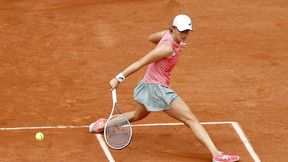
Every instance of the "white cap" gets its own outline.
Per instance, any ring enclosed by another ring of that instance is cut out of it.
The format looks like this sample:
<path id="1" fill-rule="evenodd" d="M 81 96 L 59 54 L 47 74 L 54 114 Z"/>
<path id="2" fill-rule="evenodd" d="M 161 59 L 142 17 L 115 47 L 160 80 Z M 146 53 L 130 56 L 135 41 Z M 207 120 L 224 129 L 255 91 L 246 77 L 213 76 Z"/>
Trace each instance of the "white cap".
<path id="1" fill-rule="evenodd" d="M 173 26 L 178 27 L 176 28 L 180 31 L 188 30 L 192 30 L 192 23 L 190 18 L 186 15 L 178 15 L 174 18 L 173 22 Z"/>

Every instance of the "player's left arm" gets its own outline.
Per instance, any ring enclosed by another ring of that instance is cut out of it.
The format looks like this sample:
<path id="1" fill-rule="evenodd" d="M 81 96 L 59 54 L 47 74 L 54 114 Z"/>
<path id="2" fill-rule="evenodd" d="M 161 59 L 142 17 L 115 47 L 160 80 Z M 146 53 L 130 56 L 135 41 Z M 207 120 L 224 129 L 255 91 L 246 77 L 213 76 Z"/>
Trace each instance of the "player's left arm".
<path id="1" fill-rule="evenodd" d="M 168 32 L 168 30 L 164 30 L 164 31 L 157 32 L 152 34 L 148 36 L 148 40 L 153 43 L 156 44 L 158 44 L 161 39 L 166 32 Z"/>

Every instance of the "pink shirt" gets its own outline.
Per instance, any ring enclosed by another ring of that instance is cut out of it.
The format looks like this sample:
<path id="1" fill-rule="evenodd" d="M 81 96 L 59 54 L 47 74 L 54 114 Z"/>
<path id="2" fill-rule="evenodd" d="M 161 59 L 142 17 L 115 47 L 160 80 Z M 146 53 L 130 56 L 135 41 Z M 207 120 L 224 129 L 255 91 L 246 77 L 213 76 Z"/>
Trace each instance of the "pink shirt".
<path id="1" fill-rule="evenodd" d="M 172 36 L 168 30 L 161 39 L 156 48 L 161 45 L 164 44 L 168 44 L 172 46 L 173 50 L 173 55 L 162 59 L 155 62 L 153 62 L 149 64 L 145 75 L 143 81 L 147 83 L 156 83 L 162 85 L 166 87 L 170 87 L 170 82 L 171 72 L 173 68 L 176 64 L 180 53 L 180 45 L 175 42 Z"/>

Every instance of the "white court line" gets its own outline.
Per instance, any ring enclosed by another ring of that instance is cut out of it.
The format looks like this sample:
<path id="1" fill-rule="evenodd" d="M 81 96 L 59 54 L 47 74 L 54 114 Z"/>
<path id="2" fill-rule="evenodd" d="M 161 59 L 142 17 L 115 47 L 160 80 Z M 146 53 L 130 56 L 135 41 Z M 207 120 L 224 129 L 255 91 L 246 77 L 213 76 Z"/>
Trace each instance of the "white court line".
<path id="1" fill-rule="evenodd" d="M 140 127 L 155 126 L 172 126 L 185 125 L 182 123 L 158 123 L 156 124 L 135 124 L 130 126 L 135 127 Z M 233 122 L 228 121 L 226 122 L 201 122 L 201 125 L 211 125 L 226 124 L 232 124 Z"/>
<path id="2" fill-rule="evenodd" d="M 261 161 L 258 156 L 255 152 L 253 148 L 249 142 L 246 136 L 242 130 L 240 126 L 237 122 L 232 122 L 232 125 L 235 130 L 244 144 L 246 148 L 254 160 L 256 162 L 261 162 Z"/>
<path id="3" fill-rule="evenodd" d="M 94 135 L 98 138 L 97 139 L 101 146 L 105 154 L 109 161 L 110 162 L 115 162 L 115 161 L 108 148 L 105 142 L 104 141 L 104 140 L 101 134 L 96 134 Z"/>
<path id="4" fill-rule="evenodd" d="M 251 145 L 248 140 L 240 126 L 237 122 L 228 121 L 226 122 L 201 122 L 202 125 L 208 125 L 227 124 L 231 124 L 242 141 L 248 151 L 254 160 L 256 162 L 261 162 L 261 161 Z M 90 126 L 45 126 L 41 127 L 24 127 L 4 128 L 0 128 L 0 131 L 5 131 L 24 130 L 43 129 L 54 129 L 79 128 L 87 128 Z M 135 127 L 139 127 L 156 126 L 170 126 L 185 125 L 182 123 L 159 123 L 157 124 L 136 124 L 131 126 Z M 100 139 L 101 136 L 102 140 L 103 140 L 103 138 L 100 134 L 100 137 L 97 136 L 96 136 L 98 140 L 101 145 L 103 150 L 104 151 L 106 156 L 110 156 L 112 157 L 107 157 L 109 161 L 111 160 L 109 158 L 113 159 L 114 161 L 111 161 L 112 162 L 116 161 L 113 158 L 105 142 L 104 143 L 105 146 L 103 146 L 102 147 L 103 143 Z M 108 152 L 107 154 L 105 153 Z"/>
<path id="5" fill-rule="evenodd" d="M 27 130 L 42 129 L 62 129 L 73 128 L 71 129 L 76 128 L 86 128 L 90 126 L 40 126 L 42 127 L 38 126 L 40 127 L 22 127 L 6 128 L 0 128 L 0 131 L 6 131 L 21 130 Z"/>
<path id="6" fill-rule="evenodd" d="M 71 128 L 69 129 L 82 128 L 87 128 L 90 126 L 40 126 L 38 127 L 22 127 L 4 128 L 0 128 L 0 131 L 5 131 L 22 130 L 26 130 L 43 129 L 64 129 Z M 156 124 L 136 124 L 131 126 L 134 127 L 141 127 L 154 126 L 170 126 L 185 125 L 182 123 L 158 123 Z M 201 122 L 202 125 L 207 125 L 224 124 L 231 124 L 234 122 L 228 121 L 226 122 Z"/>

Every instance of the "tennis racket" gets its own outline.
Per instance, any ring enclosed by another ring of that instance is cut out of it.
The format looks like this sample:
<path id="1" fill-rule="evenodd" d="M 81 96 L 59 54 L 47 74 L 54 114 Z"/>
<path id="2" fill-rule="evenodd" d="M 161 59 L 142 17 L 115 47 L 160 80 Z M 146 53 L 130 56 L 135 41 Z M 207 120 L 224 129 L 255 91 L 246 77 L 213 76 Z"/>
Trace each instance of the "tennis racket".
<path id="1" fill-rule="evenodd" d="M 112 92 L 112 96 L 113 104 L 112 111 L 105 125 L 104 130 L 104 137 L 105 141 L 110 148 L 118 150 L 122 149 L 126 147 L 130 144 L 132 136 L 132 130 L 131 125 L 129 121 L 122 113 L 117 103 L 117 100 L 116 89 L 113 89 Z M 116 107 L 118 114 L 113 115 L 115 108 Z"/>

